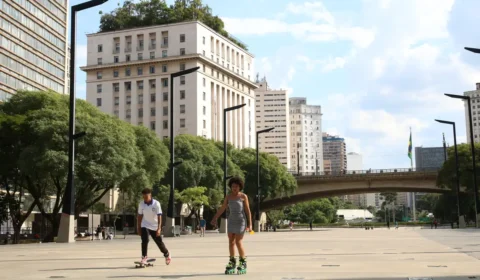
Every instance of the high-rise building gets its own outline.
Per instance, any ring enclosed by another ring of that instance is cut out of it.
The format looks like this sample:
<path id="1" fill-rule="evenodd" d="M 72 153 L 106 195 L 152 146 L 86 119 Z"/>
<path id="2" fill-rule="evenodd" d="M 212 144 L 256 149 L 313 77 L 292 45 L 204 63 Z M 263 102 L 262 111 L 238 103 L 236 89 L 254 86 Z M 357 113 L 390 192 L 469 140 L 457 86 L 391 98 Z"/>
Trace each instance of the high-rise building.
<path id="1" fill-rule="evenodd" d="M 223 117 L 224 109 L 235 105 L 246 104 L 243 108 L 228 112 L 226 120 L 227 126 L 227 141 L 239 148 L 248 147 L 255 147 L 255 101 L 254 90 L 257 86 L 251 79 L 254 57 L 248 52 L 202 23 L 197 21 L 170 24 L 136 28 L 111 32 L 104 32 L 88 35 L 87 58 L 87 66 L 81 68 L 87 73 L 87 101 L 95 105 L 104 112 L 115 115 L 121 119 L 136 125 L 143 125 L 156 132 L 159 137 L 169 137 L 171 108 L 170 107 L 170 74 L 195 67 L 200 67 L 199 71 L 174 79 L 174 135 L 188 134 L 201 136 L 223 142 Z"/>
<path id="2" fill-rule="evenodd" d="M 0 0 L 0 101 L 7 99 L 18 90 L 53 90 L 60 93 L 66 93 L 66 87 L 67 25 L 67 16 L 68 0 Z"/>
<path id="3" fill-rule="evenodd" d="M 269 88 L 266 79 L 258 80 L 257 76 L 257 84 L 258 88 L 255 90 L 256 100 L 256 131 L 271 127 L 276 127 L 273 131 L 259 135 L 259 149 L 263 152 L 269 153 L 278 157 L 279 161 L 290 170 L 290 130 L 289 107 L 287 92 L 286 90 L 276 90 Z"/>
<path id="4" fill-rule="evenodd" d="M 326 174 L 330 174 L 332 170 L 331 167 L 331 160 L 323 160 L 324 169 L 324 173 Z"/>
<path id="5" fill-rule="evenodd" d="M 359 194 L 348 195 L 347 198 L 350 201 L 356 206 L 361 207 L 376 206 L 375 199 L 375 193 L 365 193 Z M 352 152 L 347 154 L 348 172 L 356 172 L 360 171 L 364 169 L 363 164 L 363 159 L 362 155 L 357 153 Z"/>
<path id="6" fill-rule="evenodd" d="M 347 161 L 346 144 L 344 138 L 340 138 L 339 136 L 333 136 L 323 132 L 323 158 L 326 160 L 331 160 L 331 166 L 332 172 L 342 172 L 347 170 Z"/>
<path id="7" fill-rule="evenodd" d="M 464 96 L 469 96 L 471 99 L 471 111 L 472 117 L 474 142 L 480 142 L 480 83 L 476 83 L 476 90 L 464 92 Z M 467 143 L 470 143 L 470 121 L 468 113 L 469 113 L 468 106 L 468 102 L 464 101 L 465 113 L 466 123 L 467 139 Z"/>
<path id="8" fill-rule="evenodd" d="M 444 165 L 446 154 L 445 156 L 445 151 L 443 147 L 415 147 L 415 167 L 418 169 L 440 168 Z"/>
<path id="9" fill-rule="evenodd" d="M 307 99 L 302 97 L 289 98 L 290 120 L 290 143 L 291 147 L 290 151 L 291 155 L 291 163 L 292 167 L 297 173 L 308 174 L 313 174 L 323 171 L 323 152 L 322 147 L 321 106 L 317 105 L 307 105 Z"/>

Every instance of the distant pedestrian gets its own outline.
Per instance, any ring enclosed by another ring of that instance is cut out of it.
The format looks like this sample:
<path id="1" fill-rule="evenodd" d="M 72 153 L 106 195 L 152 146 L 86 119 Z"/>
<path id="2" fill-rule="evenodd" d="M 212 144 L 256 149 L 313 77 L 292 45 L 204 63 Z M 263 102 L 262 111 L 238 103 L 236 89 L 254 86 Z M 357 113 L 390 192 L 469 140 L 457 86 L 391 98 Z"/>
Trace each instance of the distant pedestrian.
<path id="1" fill-rule="evenodd" d="M 313 228 L 313 221 L 311 220 L 309 224 L 310 229 L 312 232 Z"/>
<path id="2" fill-rule="evenodd" d="M 391 222 L 387 221 L 387 228 L 390 229 L 390 223 Z"/>
<path id="3" fill-rule="evenodd" d="M 438 222 L 435 218 L 434 222 L 434 226 L 436 230 L 437 228 Z"/>
<path id="4" fill-rule="evenodd" d="M 206 224 L 206 220 L 202 218 L 200 221 L 200 237 L 204 237 L 205 235 Z"/>
<path id="5" fill-rule="evenodd" d="M 289 224 L 290 231 L 294 230 L 293 229 L 293 221 L 290 221 Z"/>
<path id="6" fill-rule="evenodd" d="M 395 221 L 395 228 L 397 231 L 398 227 L 398 221 Z"/>

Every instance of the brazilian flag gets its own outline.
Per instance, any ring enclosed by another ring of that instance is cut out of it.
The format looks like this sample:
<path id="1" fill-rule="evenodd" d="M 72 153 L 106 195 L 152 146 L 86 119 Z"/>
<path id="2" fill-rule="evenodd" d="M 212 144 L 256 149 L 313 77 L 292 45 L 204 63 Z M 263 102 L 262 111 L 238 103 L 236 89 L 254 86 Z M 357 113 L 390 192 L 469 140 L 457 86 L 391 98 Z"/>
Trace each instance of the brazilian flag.
<path id="1" fill-rule="evenodd" d="M 410 129 L 410 135 L 408 149 L 408 156 L 412 161 L 412 134 Z"/>

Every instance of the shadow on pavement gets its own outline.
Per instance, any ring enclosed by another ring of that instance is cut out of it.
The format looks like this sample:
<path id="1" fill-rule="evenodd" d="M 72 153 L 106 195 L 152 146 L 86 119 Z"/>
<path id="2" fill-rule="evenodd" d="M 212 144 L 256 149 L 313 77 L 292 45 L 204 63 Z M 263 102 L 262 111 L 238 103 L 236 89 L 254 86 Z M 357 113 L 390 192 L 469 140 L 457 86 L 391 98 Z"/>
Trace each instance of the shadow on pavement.
<path id="1" fill-rule="evenodd" d="M 367 278 L 339 278 L 334 280 L 390 280 L 463 280 L 480 279 L 480 275 L 475 275 L 477 276 L 451 276 L 429 277 L 393 277 L 389 278 L 385 277 L 379 278 L 371 278 L 373 277 Z M 305 278 L 282 278 L 279 280 L 294 280 L 292 279 L 301 280 L 308 280 Z M 310 279 L 313 280 L 321 280 L 319 279 Z"/>
<path id="2" fill-rule="evenodd" d="M 153 275 L 140 275 L 120 276 L 114 276 L 108 277 L 109 279 L 126 278 L 130 278 L 134 279 L 141 278 L 150 278 L 169 279 L 179 279 L 183 278 L 196 277 L 213 276 L 226 275 L 223 273 L 218 273 L 214 274 L 210 273 L 207 273 L 203 274 L 195 274 L 175 275 L 167 275 L 163 276 Z"/>

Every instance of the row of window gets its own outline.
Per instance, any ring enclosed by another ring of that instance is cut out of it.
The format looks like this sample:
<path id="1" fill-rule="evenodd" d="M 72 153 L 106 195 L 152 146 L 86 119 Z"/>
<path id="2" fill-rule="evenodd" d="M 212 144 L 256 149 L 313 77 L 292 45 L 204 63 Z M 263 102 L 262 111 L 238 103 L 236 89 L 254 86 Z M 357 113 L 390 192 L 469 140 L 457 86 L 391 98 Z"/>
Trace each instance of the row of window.
<path id="1" fill-rule="evenodd" d="M 8 39 L 6 37 L 0 36 L 0 46 L 1 46 L 27 61 L 36 66 L 52 74 L 60 79 L 65 80 L 65 72 L 61 69 L 42 58 L 38 56 L 32 52 L 28 50 Z"/>
<path id="2" fill-rule="evenodd" d="M 64 93 L 64 85 L 57 82 L 45 76 L 33 69 L 2 54 L 0 54 L 0 64 L 12 70 L 17 72 L 30 79 L 48 88 L 60 93 Z"/>
<path id="3" fill-rule="evenodd" d="M 35 37 L 31 35 L 19 28 L 9 22 L 4 20 L 2 23 L 2 28 L 10 35 L 14 36 L 34 49 L 49 57 L 62 65 L 66 64 L 65 63 L 65 56 L 60 53 L 56 50 L 50 47 L 43 43 Z"/>
<path id="4" fill-rule="evenodd" d="M 9 93 L 0 89 L 0 102 L 4 102 L 8 100 L 8 99 L 13 95 Z"/>
<path id="5" fill-rule="evenodd" d="M 184 100 L 186 96 L 185 90 L 180 90 L 180 100 Z M 150 101 L 152 102 L 156 102 L 156 95 L 157 94 L 154 93 L 150 94 Z M 169 92 L 163 92 L 163 101 L 168 101 Z M 118 93 L 119 91 L 119 84 L 118 83 L 114 84 L 113 85 L 114 92 Z M 138 97 L 138 104 L 143 104 L 143 94 L 139 94 Z M 126 103 L 127 105 L 131 104 L 131 96 L 126 96 Z M 115 97 L 115 105 L 119 105 L 119 97 Z M 207 93 L 203 92 L 203 100 L 206 101 L 206 94 Z M 97 86 L 97 91 L 101 92 L 102 88 Z"/>
<path id="6" fill-rule="evenodd" d="M 144 38 L 143 34 L 139 34 L 141 35 L 137 35 L 137 44 L 136 51 L 144 51 Z M 156 33 L 149 33 L 149 49 L 156 49 Z M 121 38 L 117 37 L 113 39 L 114 41 L 114 46 L 113 53 L 119 53 L 121 48 L 120 43 L 120 39 Z M 132 49 L 132 40 L 131 36 L 126 36 L 125 39 L 126 43 L 125 52 L 130 52 Z M 168 47 L 168 32 L 162 33 L 162 41 L 161 48 Z M 180 43 L 186 42 L 186 38 L 185 34 L 180 34 Z M 103 45 L 97 45 L 97 52 L 103 52 Z"/>
<path id="7" fill-rule="evenodd" d="M 39 3 L 42 5 L 48 10 L 63 21 L 66 21 L 66 11 L 58 8 L 57 6 L 53 4 L 48 0 L 37 0 L 35 1 Z M 58 0 L 58 2 L 62 2 L 65 0 Z M 63 6 L 64 6 L 63 2 L 62 5 Z"/>
<path id="8" fill-rule="evenodd" d="M 143 59 L 143 53 L 138 53 L 137 56 L 137 61 L 142 61 Z M 131 56 L 130 54 L 126 54 L 125 57 L 125 62 L 129 62 L 133 60 L 131 60 Z M 120 57 L 118 56 L 114 56 L 113 64 L 114 63 L 120 63 Z M 168 52 L 167 50 L 163 50 L 162 53 L 162 58 L 164 58 L 168 57 Z M 181 48 L 180 51 L 180 55 L 182 56 L 186 55 L 186 52 L 184 48 Z M 103 63 L 103 59 L 101 58 L 97 58 L 97 63 L 98 65 L 102 65 Z M 151 59 L 155 59 L 155 52 L 153 51 L 148 55 L 150 55 L 149 58 Z"/>
<path id="9" fill-rule="evenodd" d="M 214 53 L 218 56 L 220 56 L 220 53 L 222 58 L 225 58 L 225 52 L 227 61 L 230 61 L 230 57 L 232 59 L 232 63 L 233 65 L 238 64 L 236 65 L 241 65 L 241 68 L 244 69 L 244 56 L 237 51 L 237 52 L 232 48 L 231 53 L 230 50 L 230 46 L 226 45 L 226 53 L 225 50 L 225 45 L 222 41 L 220 45 L 220 43 L 219 39 L 215 40 L 213 36 L 211 36 L 211 52 Z M 205 37 L 203 37 L 203 43 L 205 46 Z M 248 69 L 250 68 L 250 64 L 248 64 Z M 216 53 L 215 51 L 215 47 L 216 45 Z M 215 41 L 215 45 L 214 44 Z"/>
<path id="10" fill-rule="evenodd" d="M 11 16 L 17 22 L 21 22 L 25 26 L 35 32 L 49 42 L 56 46 L 62 50 L 65 50 L 66 46 L 65 41 L 57 36 L 48 31 L 40 25 L 35 22 L 10 5 L 3 1 L 2 6 L 2 10 L 7 14 Z"/>
<path id="11" fill-rule="evenodd" d="M 18 79 L 3 72 L 0 72 L 0 83 L 6 84 L 8 86 L 16 90 L 23 90 L 36 91 L 40 91 L 40 89 L 30 84 L 26 83 L 21 80 Z"/>
<path id="12" fill-rule="evenodd" d="M 23 7 L 32 14 L 36 16 L 37 18 L 57 32 L 63 35 L 67 33 L 65 27 L 60 24 L 55 20 L 51 17 L 46 14 L 41 10 L 30 2 L 30 0 L 12 0 L 15 2 L 22 7 Z"/>
<path id="13" fill-rule="evenodd" d="M 150 65 L 152 66 L 149 66 L 149 73 L 151 74 L 155 74 L 156 72 L 156 68 L 154 65 Z M 137 76 L 139 76 L 143 75 L 143 67 L 137 67 Z M 162 72 L 162 73 L 166 73 L 168 72 L 168 68 L 166 64 L 165 64 L 161 66 Z M 126 68 L 125 71 L 125 76 L 127 77 L 131 76 L 131 68 Z M 113 77 L 117 78 L 118 76 L 119 78 L 119 71 L 120 70 L 117 69 L 113 70 Z M 103 71 L 98 71 L 97 74 L 97 79 L 102 79 L 103 75 Z M 181 84 L 185 84 L 185 76 L 181 76 L 180 78 L 180 82 Z M 185 64 L 180 64 L 180 71 L 186 70 L 185 69 Z"/>

